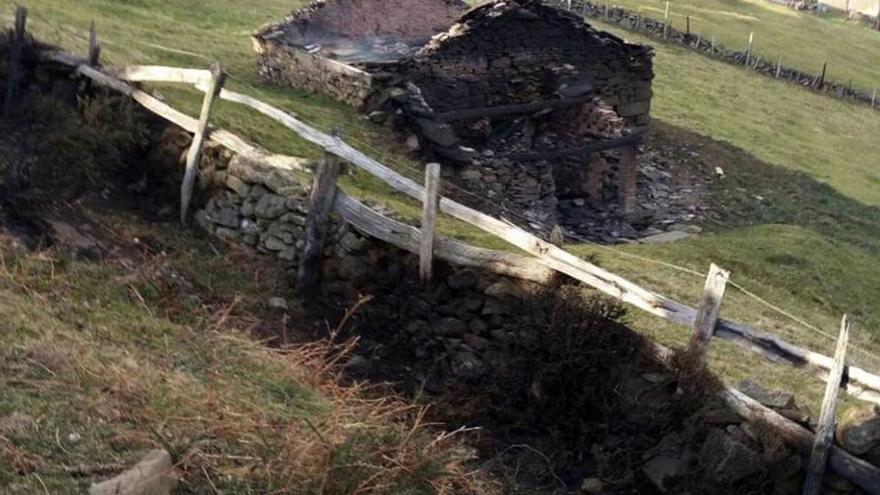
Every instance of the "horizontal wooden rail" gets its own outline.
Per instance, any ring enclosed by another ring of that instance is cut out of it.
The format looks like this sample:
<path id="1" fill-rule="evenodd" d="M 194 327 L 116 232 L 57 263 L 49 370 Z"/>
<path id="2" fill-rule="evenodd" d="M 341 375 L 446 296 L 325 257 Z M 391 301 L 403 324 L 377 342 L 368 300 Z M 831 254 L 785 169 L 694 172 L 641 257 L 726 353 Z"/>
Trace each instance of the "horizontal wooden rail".
<path id="1" fill-rule="evenodd" d="M 457 266 L 477 268 L 499 274 L 542 283 L 548 282 L 556 272 L 547 268 L 532 258 L 505 252 L 475 247 L 453 239 L 437 236 L 434 245 L 434 256 Z M 389 218 L 372 209 L 341 191 L 337 191 L 334 208 L 343 220 L 366 234 L 411 252 L 418 254 L 420 249 L 422 233 L 417 228 Z"/>
<path id="2" fill-rule="evenodd" d="M 651 292 L 621 277 L 617 276 L 536 237 L 520 228 L 443 197 L 439 205 L 442 212 L 486 231 L 533 255 L 545 266 L 570 276 L 606 294 L 690 329 L 696 316 L 696 309 Z M 345 159 L 356 166 L 381 179 L 394 189 L 420 201 L 424 200 L 424 187 L 378 162 L 340 140 L 310 127 L 283 110 L 246 95 L 224 90 L 220 94 L 222 99 L 243 104 L 277 121 L 295 132 L 302 138 Z M 715 336 L 736 343 L 773 361 L 796 365 L 825 381 L 833 359 L 786 342 L 770 334 L 752 329 L 745 325 L 721 319 Z M 847 371 L 850 381 L 845 388 L 846 393 L 862 400 L 880 404 L 880 377 L 861 368 L 850 366 Z"/>
<path id="3" fill-rule="evenodd" d="M 108 75 L 115 78 L 131 82 L 149 82 L 180 83 L 197 85 L 200 84 L 208 84 L 212 79 L 211 71 L 207 70 L 166 67 L 162 66 L 126 66 L 124 67 L 115 67 L 105 68 L 104 72 Z"/>
<path id="4" fill-rule="evenodd" d="M 442 196 L 439 209 L 448 215 L 477 227 L 531 254 L 545 267 L 572 277 L 612 297 L 637 307 L 647 312 L 691 329 L 697 313 L 696 309 L 650 291 L 624 278 L 609 272 L 543 240 L 518 227 L 446 198 Z M 311 127 L 282 110 L 249 96 L 222 89 L 219 98 L 245 105 L 275 120 L 292 130 L 302 138 L 347 161 L 381 179 L 394 189 L 422 202 L 425 194 L 423 186 L 380 163 L 338 139 Z M 833 362 L 832 358 L 804 349 L 738 323 L 720 320 L 716 332 L 717 337 L 735 342 L 776 362 L 783 362 L 803 367 L 825 381 Z M 131 96 L 148 109 L 192 132 L 197 129 L 197 120 L 180 113 L 149 95 L 107 75 L 83 65 L 84 60 L 55 52 L 48 59 L 76 66 L 78 73 Z M 860 368 L 851 366 L 846 369 L 850 380 L 845 389 L 847 393 L 860 399 L 880 404 L 880 377 Z M 212 139 L 237 152 L 245 154 L 271 156 L 225 131 L 213 130 L 210 135 Z M 277 163 L 282 164 L 289 160 L 276 156 Z M 207 85 L 199 82 L 198 89 L 207 90 Z"/>

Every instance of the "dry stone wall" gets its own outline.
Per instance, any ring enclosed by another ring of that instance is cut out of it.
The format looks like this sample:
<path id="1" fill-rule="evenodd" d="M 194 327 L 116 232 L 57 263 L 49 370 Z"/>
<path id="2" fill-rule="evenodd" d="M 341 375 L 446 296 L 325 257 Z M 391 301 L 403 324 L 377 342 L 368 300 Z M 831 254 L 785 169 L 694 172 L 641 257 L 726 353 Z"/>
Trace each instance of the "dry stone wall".
<path id="1" fill-rule="evenodd" d="M 826 78 L 823 82 L 821 72 L 812 72 L 777 64 L 777 59 L 768 59 L 757 53 L 749 53 L 745 50 L 735 50 L 713 42 L 710 34 L 689 34 L 676 29 L 671 26 L 666 27 L 663 21 L 646 17 L 639 13 L 620 7 L 580 0 L 545 0 L 546 3 L 566 10 L 570 4 L 572 13 L 602 20 L 609 23 L 656 38 L 663 38 L 670 42 L 685 45 L 703 54 L 736 65 L 745 66 L 763 75 L 786 81 L 824 93 L 830 96 L 870 105 L 874 102 L 874 91 L 855 88 L 850 84 Z M 748 33 L 744 32 L 744 45 Z M 833 67 L 833 60 L 828 62 Z"/>

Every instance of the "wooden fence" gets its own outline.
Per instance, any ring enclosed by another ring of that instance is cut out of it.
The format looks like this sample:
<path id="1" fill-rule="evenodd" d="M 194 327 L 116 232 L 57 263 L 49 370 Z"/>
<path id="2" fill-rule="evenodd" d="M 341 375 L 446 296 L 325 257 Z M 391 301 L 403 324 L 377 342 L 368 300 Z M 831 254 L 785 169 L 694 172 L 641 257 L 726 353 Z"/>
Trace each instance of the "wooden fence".
<path id="1" fill-rule="evenodd" d="M 284 170 L 301 170 L 296 159 L 270 153 L 227 131 L 211 128 L 208 123 L 215 98 L 242 104 L 284 125 L 300 137 L 324 149 L 326 158 L 315 178 L 308 220 L 309 243 L 317 253 L 322 241 L 322 227 L 330 207 L 344 220 L 365 233 L 422 256 L 422 277 L 430 277 L 430 258 L 435 256 L 458 265 L 477 267 L 505 275 L 546 282 L 557 272 L 567 275 L 609 296 L 687 328 L 694 333 L 690 350 L 702 352 L 713 337 L 728 340 L 775 362 L 793 365 L 827 382 L 826 407 L 830 396 L 836 397 L 840 387 L 856 398 L 880 404 L 880 376 L 858 367 L 846 366 L 847 383 L 842 385 L 843 355 L 839 352 L 836 359 L 804 349 L 742 324 L 718 318 L 721 301 L 729 274 L 714 265 L 711 269 L 699 310 L 650 291 L 547 242 L 518 227 L 436 194 L 436 167 L 429 167 L 426 188 L 346 144 L 339 136 L 327 134 L 313 128 L 282 110 L 249 96 L 223 89 L 223 75 L 218 66 L 208 70 L 145 66 L 98 70 L 96 57 L 84 58 L 56 51 L 42 53 L 44 60 L 71 66 L 76 74 L 100 85 L 128 95 L 148 110 L 194 134 L 181 191 L 182 211 L 186 211 L 192 186 L 190 169 L 197 169 L 197 160 L 204 140 L 210 139 L 239 154 L 266 165 Z M 830 444 L 826 435 L 818 436 L 731 388 L 726 388 L 718 395 L 730 407 L 748 419 L 760 422 L 774 429 L 806 455 L 815 450 L 814 458 L 825 456 L 831 469 L 872 493 L 880 493 L 880 469 Z M 383 216 L 336 188 L 333 163 L 343 160 L 382 180 L 392 188 L 425 204 L 422 230 Z M 435 209 L 500 238 L 532 256 L 523 256 L 470 246 L 459 241 L 437 237 L 433 229 Z M 206 93 L 200 119 L 187 116 L 147 93 L 132 86 L 131 82 L 189 83 Z M 672 367 L 675 352 L 653 342 L 650 348 L 655 359 Z M 304 282 L 311 283 L 315 274 L 308 272 L 309 263 L 303 262 L 306 272 L 299 275 Z"/>

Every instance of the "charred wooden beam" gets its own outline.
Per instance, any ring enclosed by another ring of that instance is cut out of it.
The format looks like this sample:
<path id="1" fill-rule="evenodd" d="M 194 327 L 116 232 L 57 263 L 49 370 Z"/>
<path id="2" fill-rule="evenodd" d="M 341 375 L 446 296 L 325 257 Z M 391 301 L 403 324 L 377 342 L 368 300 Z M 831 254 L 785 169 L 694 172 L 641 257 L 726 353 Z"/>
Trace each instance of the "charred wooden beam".
<path id="1" fill-rule="evenodd" d="M 475 119 L 483 117 L 493 117 L 538 112 L 543 110 L 565 108 L 580 104 L 591 102 L 596 97 L 592 94 L 588 94 L 574 97 L 562 98 L 554 100 L 533 102 L 527 103 L 465 109 L 433 114 L 429 117 L 440 122 L 451 122 Z"/>
<path id="2" fill-rule="evenodd" d="M 592 152 L 598 152 L 621 147 L 640 144 L 644 137 L 640 134 L 632 134 L 624 137 L 595 142 L 581 147 L 533 152 L 524 152 L 500 154 L 495 155 L 496 157 L 515 161 L 537 161 L 558 159 L 576 155 L 585 155 Z"/>

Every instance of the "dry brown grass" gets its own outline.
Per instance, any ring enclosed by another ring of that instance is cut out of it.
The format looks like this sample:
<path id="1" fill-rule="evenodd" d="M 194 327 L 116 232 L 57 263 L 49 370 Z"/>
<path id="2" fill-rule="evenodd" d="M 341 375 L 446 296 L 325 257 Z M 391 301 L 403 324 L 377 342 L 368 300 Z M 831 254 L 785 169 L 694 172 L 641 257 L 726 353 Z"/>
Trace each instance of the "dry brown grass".
<path id="1" fill-rule="evenodd" d="M 253 337 L 276 331 L 282 317 L 264 310 L 266 297 L 285 289 L 279 271 L 259 262 L 242 262 L 246 253 L 214 247 L 174 228 L 146 224 L 127 214 L 100 214 L 79 210 L 76 224 L 88 223 L 110 255 L 97 262 L 71 257 L 63 245 L 37 254 L 15 247 L 8 237 L 0 238 L 0 386 L 0 424 L 34 424 L 27 432 L 12 428 L 0 431 L 0 483 L 15 493 L 42 493 L 44 483 L 50 493 L 78 493 L 94 479 L 133 462 L 146 448 L 166 448 L 171 452 L 181 479 L 181 493 L 305 493 L 338 494 L 367 493 L 469 493 L 476 476 L 467 472 L 456 433 L 425 421 L 426 410 L 384 390 L 360 384 L 342 384 L 337 365 L 356 343 L 331 337 L 315 342 L 271 348 Z"/>

